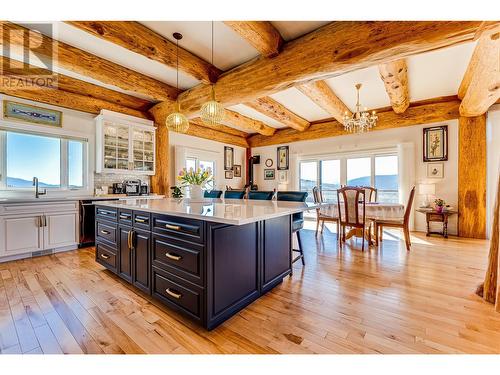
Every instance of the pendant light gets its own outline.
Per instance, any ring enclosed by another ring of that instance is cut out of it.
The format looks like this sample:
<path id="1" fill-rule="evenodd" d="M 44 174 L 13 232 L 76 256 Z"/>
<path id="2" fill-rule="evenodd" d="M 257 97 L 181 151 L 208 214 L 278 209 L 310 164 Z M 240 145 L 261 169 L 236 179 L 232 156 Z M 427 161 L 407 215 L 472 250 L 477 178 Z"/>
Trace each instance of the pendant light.
<path id="1" fill-rule="evenodd" d="M 185 133 L 189 127 L 189 122 L 185 115 L 181 113 L 180 108 L 180 103 L 177 97 L 175 112 L 169 115 L 166 120 L 166 124 L 169 130 L 181 133 Z M 182 34 L 176 32 L 172 35 L 176 40 L 177 67 L 176 72 L 176 87 L 178 92 L 179 82 L 179 65 L 178 42 L 183 38 Z"/>
<path id="2" fill-rule="evenodd" d="M 208 125 L 215 125 L 221 123 L 224 117 L 225 112 L 224 108 L 221 104 L 216 101 L 215 94 L 215 89 L 213 83 L 211 86 L 211 100 L 203 104 L 201 108 L 201 116 L 202 121 Z M 213 66 L 214 40 L 214 23 L 212 20 L 211 29 L 211 63 Z"/>

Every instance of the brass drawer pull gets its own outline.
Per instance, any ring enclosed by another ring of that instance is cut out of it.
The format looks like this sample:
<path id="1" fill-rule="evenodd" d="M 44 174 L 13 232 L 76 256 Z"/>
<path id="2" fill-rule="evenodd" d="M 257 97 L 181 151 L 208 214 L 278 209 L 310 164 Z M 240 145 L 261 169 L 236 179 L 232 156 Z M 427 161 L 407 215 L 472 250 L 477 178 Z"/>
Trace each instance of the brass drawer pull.
<path id="1" fill-rule="evenodd" d="M 128 248 L 131 249 L 132 247 L 132 231 L 129 231 L 127 237 Z"/>
<path id="2" fill-rule="evenodd" d="M 146 223 L 147 221 L 148 220 L 137 218 L 135 218 L 135 221 L 141 223 Z"/>
<path id="3" fill-rule="evenodd" d="M 176 225 L 174 225 L 166 224 L 165 227 L 168 229 L 175 230 L 179 231 L 177 230 L 181 230 L 181 227 Z"/>
<path id="4" fill-rule="evenodd" d="M 111 212 L 103 211 L 99 211 L 99 214 L 105 215 L 109 215 L 110 213 Z"/>
<path id="5" fill-rule="evenodd" d="M 111 233 L 110 232 L 105 230 L 101 230 L 101 234 L 107 235 Z"/>
<path id="6" fill-rule="evenodd" d="M 165 291 L 166 293 L 174 298 L 179 299 L 183 296 L 182 295 L 181 293 L 177 293 L 173 291 L 169 288 L 168 287 Z"/>
<path id="7" fill-rule="evenodd" d="M 166 257 L 175 261 L 178 261 L 182 259 L 182 256 L 177 255 L 173 253 L 166 253 L 165 255 Z"/>
<path id="8" fill-rule="evenodd" d="M 104 254 L 100 254 L 101 258 L 105 259 L 106 260 L 110 258 L 110 256 Z"/>
<path id="9" fill-rule="evenodd" d="M 120 219 L 126 219 L 124 220 L 130 219 L 131 216 L 129 215 L 120 215 Z"/>

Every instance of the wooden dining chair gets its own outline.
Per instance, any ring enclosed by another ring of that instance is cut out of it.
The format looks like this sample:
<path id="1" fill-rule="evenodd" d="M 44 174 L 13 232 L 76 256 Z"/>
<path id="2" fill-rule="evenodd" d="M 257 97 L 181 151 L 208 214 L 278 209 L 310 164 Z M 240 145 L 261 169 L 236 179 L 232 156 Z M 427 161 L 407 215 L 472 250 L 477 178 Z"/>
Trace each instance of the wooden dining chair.
<path id="1" fill-rule="evenodd" d="M 362 241 L 362 252 L 364 250 L 366 223 L 365 207 L 365 191 L 363 188 L 346 186 L 348 187 L 343 187 L 337 190 L 339 222 L 342 234 L 339 233 L 339 239 L 341 246 L 346 240 L 346 236 L 345 231 L 347 227 L 353 230 L 361 231 Z"/>
<path id="2" fill-rule="evenodd" d="M 339 221 L 338 216 L 333 216 L 327 215 L 319 208 L 316 209 L 317 218 L 316 235 L 318 235 L 319 231 L 320 223 L 321 225 L 321 233 L 323 233 L 324 227 L 325 222 L 335 222 L 337 229 L 337 235 L 341 234 L 340 233 Z M 313 197 L 315 203 L 324 203 L 323 194 L 319 187 L 315 186 L 313 189 Z"/>
<path id="3" fill-rule="evenodd" d="M 362 187 L 365 191 L 365 198 L 367 203 L 373 202 L 377 202 L 377 196 L 378 192 L 376 188 L 369 186 L 362 186 Z"/>
<path id="4" fill-rule="evenodd" d="M 375 240 L 378 245 L 383 238 L 383 228 L 386 227 L 398 228 L 402 228 L 404 233 L 406 248 L 408 252 L 411 247 L 411 243 L 409 227 L 409 223 L 411 212 L 411 208 L 413 203 L 415 191 L 415 185 L 411 191 L 409 197 L 405 210 L 404 216 L 402 220 L 400 219 L 390 220 L 392 219 L 382 220 L 374 220 L 375 228 Z"/>

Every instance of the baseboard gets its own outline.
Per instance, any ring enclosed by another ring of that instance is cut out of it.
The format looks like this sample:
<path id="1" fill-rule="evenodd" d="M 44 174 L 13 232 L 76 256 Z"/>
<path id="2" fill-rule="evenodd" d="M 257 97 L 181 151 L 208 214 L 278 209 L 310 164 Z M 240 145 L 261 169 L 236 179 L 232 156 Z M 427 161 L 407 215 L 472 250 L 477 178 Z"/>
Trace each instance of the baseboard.
<path id="1" fill-rule="evenodd" d="M 54 249 L 50 249 L 39 251 L 12 255 L 8 256 L 0 257 L 0 263 L 18 260 L 22 259 L 31 258 L 42 256 L 51 255 L 57 253 L 69 251 L 78 249 L 78 244 L 74 244 Z"/>

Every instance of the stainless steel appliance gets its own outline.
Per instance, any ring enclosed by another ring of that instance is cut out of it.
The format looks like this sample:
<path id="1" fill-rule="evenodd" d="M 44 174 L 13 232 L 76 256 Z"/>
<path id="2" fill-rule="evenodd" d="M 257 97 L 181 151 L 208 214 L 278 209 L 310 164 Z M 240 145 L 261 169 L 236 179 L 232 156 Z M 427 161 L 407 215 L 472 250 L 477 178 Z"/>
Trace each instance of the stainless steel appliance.
<path id="1" fill-rule="evenodd" d="M 139 180 L 125 180 L 123 183 L 124 193 L 127 195 L 140 195 L 141 193 L 141 181 Z"/>
<path id="2" fill-rule="evenodd" d="M 113 183 L 112 188 L 112 193 L 115 194 L 123 194 L 124 192 L 124 184 L 122 183 Z"/>
<path id="3" fill-rule="evenodd" d="M 140 190 L 140 195 L 149 195 L 150 193 L 149 185 L 147 184 L 141 183 Z"/>

